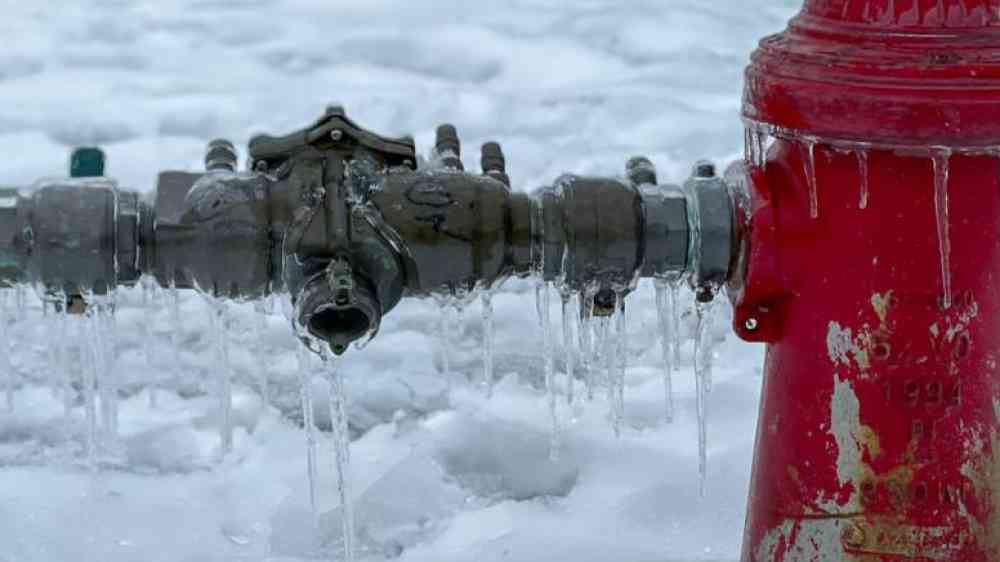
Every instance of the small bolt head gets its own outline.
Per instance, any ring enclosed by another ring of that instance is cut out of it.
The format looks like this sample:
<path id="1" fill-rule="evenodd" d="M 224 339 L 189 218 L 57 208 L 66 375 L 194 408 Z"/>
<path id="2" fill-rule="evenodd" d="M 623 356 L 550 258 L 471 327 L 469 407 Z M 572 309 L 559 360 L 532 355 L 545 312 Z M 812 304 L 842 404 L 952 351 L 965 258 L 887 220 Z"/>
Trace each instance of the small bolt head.
<path id="1" fill-rule="evenodd" d="M 344 135 L 343 131 L 339 129 L 335 129 L 330 132 L 330 137 L 334 142 L 338 142 L 342 140 Z"/>
<path id="2" fill-rule="evenodd" d="M 752 332 L 757 330 L 759 326 L 758 320 L 756 318 L 750 317 L 744 322 L 744 326 L 746 330 Z"/>

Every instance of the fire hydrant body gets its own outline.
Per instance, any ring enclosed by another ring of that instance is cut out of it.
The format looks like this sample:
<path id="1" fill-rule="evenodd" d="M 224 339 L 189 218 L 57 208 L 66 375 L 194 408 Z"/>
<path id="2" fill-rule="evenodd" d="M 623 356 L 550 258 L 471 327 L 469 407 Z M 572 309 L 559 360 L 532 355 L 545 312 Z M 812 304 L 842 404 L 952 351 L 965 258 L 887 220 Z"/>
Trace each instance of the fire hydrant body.
<path id="1" fill-rule="evenodd" d="M 764 40 L 748 70 L 744 111 L 748 126 L 748 168 L 752 203 L 746 282 L 736 304 L 735 326 L 742 338 L 769 343 L 743 554 L 744 562 L 872 560 L 1000 561 L 1000 181 L 1000 2 L 993 0 L 810 0 L 785 33 Z"/>

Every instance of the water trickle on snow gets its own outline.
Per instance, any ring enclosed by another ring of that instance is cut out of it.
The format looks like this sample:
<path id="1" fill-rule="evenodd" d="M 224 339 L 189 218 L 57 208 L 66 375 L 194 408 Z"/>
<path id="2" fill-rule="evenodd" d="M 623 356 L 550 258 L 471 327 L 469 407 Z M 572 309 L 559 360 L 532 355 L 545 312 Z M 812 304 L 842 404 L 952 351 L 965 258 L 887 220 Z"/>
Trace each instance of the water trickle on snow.
<path id="1" fill-rule="evenodd" d="M 941 281 L 941 306 L 945 309 L 950 308 L 952 303 L 951 286 L 950 253 L 951 253 L 948 194 L 951 151 L 947 149 L 935 149 L 933 153 L 934 185 L 934 199 L 936 218 L 936 226 L 939 249 Z"/>

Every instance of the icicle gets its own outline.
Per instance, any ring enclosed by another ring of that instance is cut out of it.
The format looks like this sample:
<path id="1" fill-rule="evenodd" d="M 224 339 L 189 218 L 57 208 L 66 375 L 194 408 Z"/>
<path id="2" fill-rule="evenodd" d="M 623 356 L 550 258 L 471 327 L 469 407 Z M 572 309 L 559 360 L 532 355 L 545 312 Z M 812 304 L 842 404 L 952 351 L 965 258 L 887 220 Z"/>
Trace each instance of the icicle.
<path id="1" fill-rule="evenodd" d="M 554 461 L 558 460 L 560 453 L 560 429 L 557 399 L 557 391 L 555 377 L 554 354 L 552 338 L 552 327 L 550 315 L 550 292 L 549 283 L 543 280 L 539 280 L 536 292 L 538 299 L 536 303 L 542 332 L 544 380 L 551 424 L 550 441 L 550 459 Z"/>
<path id="2" fill-rule="evenodd" d="M 949 167 L 951 154 L 948 149 L 936 149 L 933 154 L 936 223 L 939 247 L 942 293 L 941 304 L 944 309 L 949 309 L 952 303 L 951 286 L 950 253 L 951 249 L 949 226 L 949 213 L 948 192 L 950 171 Z"/>
<path id="3" fill-rule="evenodd" d="M 855 151 L 858 161 L 859 166 L 860 188 L 860 194 L 859 209 L 866 209 L 868 205 L 869 193 L 869 156 L 866 148 L 860 148 Z"/>
<path id="4" fill-rule="evenodd" d="M 700 494 L 704 497 L 707 474 L 707 449 L 708 395 L 710 391 L 712 362 L 711 357 L 712 352 L 710 338 L 711 316 L 713 301 L 704 302 L 700 299 L 696 299 L 695 308 L 697 319 L 694 356 L 694 366 L 696 386 L 696 405 L 698 437 Z"/>
<path id="5" fill-rule="evenodd" d="M 13 348 L 9 335 L 7 296 L 7 290 L 0 290 L 0 356 L 0 381 L 3 385 L 6 397 L 6 406 L 9 411 L 13 412 L 15 408 L 14 401 L 14 394 L 16 382 L 15 378 L 15 374 L 11 360 Z"/>
<path id="6" fill-rule="evenodd" d="M 567 404 L 572 405 L 575 400 L 575 381 L 576 343 L 578 340 L 574 331 L 577 316 L 574 312 L 573 307 L 575 303 L 572 302 L 573 294 L 568 291 L 561 291 L 562 321 L 563 343 L 565 358 L 565 369 L 567 380 L 567 385 L 566 398 Z"/>
<path id="7" fill-rule="evenodd" d="M 674 304 L 670 296 L 669 285 L 665 279 L 657 278 L 654 282 L 656 297 L 656 304 L 660 334 L 663 366 L 664 404 L 664 418 L 668 424 L 674 420 L 674 408 L 673 373 L 674 368 L 673 353 L 671 342 L 673 338 L 669 307 L 673 308 Z"/>
<path id="8" fill-rule="evenodd" d="M 108 429 L 106 430 L 109 444 L 113 444 L 117 441 L 119 432 L 119 397 L 120 383 L 117 368 L 119 334 L 117 312 L 117 292 L 113 289 L 108 292 L 104 300 L 103 323 L 105 327 L 106 355 L 106 365 L 107 373 L 105 377 L 109 395 L 108 410 Z"/>
<path id="9" fill-rule="evenodd" d="M 93 360 L 94 381 L 97 387 L 100 405 L 99 411 L 102 444 L 109 450 L 113 449 L 117 436 L 117 392 L 118 392 L 114 370 L 115 348 L 114 305 L 113 296 L 99 296 L 89 295 L 88 300 L 87 315 L 91 322 L 90 340 L 89 344 Z"/>
<path id="10" fill-rule="evenodd" d="M 449 318 L 451 309 L 448 297 L 442 297 L 438 299 L 440 309 L 439 313 L 438 334 L 438 343 L 442 366 L 442 373 L 450 390 L 452 383 L 451 348 L 451 341 L 450 336 L 451 326 Z"/>
<path id="11" fill-rule="evenodd" d="M 583 369 L 588 401 L 593 401 L 595 390 L 594 369 L 597 364 L 594 339 L 594 323 L 593 319 L 594 301 L 593 297 L 588 291 L 580 291 L 578 295 L 580 306 L 580 318 L 578 335 L 582 369 Z"/>
<path id="12" fill-rule="evenodd" d="M 335 456 L 334 460 L 338 479 L 338 489 L 342 512 L 342 527 L 345 561 L 354 562 L 354 513 L 349 470 L 350 458 L 350 440 L 347 409 L 347 397 L 342 375 L 338 368 L 338 362 L 327 349 L 322 354 L 324 365 L 323 372 L 329 384 L 329 405 Z"/>
<path id="13" fill-rule="evenodd" d="M 680 311 L 679 306 L 681 283 L 683 282 L 683 278 L 679 276 L 668 280 L 670 292 L 670 330 L 672 335 L 671 340 L 674 370 L 679 370 L 681 361 L 681 352 Z"/>
<path id="14" fill-rule="evenodd" d="M 182 326 L 180 300 L 180 295 L 175 281 L 171 281 L 169 289 L 169 297 L 168 301 L 170 322 L 170 340 L 172 351 L 172 355 L 175 380 L 176 384 L 181 384 L 183 380 L 183 375 L 181 349 L 181 332 Z"/>
<path id="15" fill-rule="evenodd" d="M 753 163 L 755 167 L 762 169 L 766 166 L 768 133 L 763 127 L 759 126 L 754 130 L 754 158 Z"/>
<path id="16" fill-rule="evenodd" d="M 312 352 L 304 345 L 299 344 L 298 349 L 298 376 L 300 388 L 300 394 L 303 416 L 303 426 L 306 438 L 306 449 L 308 488 L 311 511 L 315 523 L 319 521 L 319 513 L 317 505 L 317 494 L 316 490 L 318 481 L 316 455 L 317 457 L 317 443 L 312 390 Z"/>
<path id="17" fill-rule="evenodd" d="M 752 126 L 746 125 L 744 131 L 744 161 L 749 166 L 753 164 L 752 141 Z"/>
<path id="18" fill-rule="evenodd" d="M 804 165 L 809 194 L 809 207 L 810 217 L 814 219 L 818 218 L 819 213 L 818 204 L 818 192 L 817 177 L 815 167 L 815 152 L 816 142 L 810 139 L 803 140 L 806 154 L 804 156 L 805 160 Z"/>
<path id="19" fill-rule="evenodd" d="M 90 339 L 92 335 L 99 331 L 95 318 L 95 311 L 89 309 L 85 316 L 79 319 L 74 319 L 78 324 L 78 332 L 77 337 L 80 353 L 81 375 L 81 382 L 83 387 L 85 420 L 86 465 L 93 470 L 97 466 L 98 420 L 96 388 L 99 380 L 100 370 L 97 347 Z"/>
<path id="20" fill-rule="evenodd" d="M 233 441 L 231 366 L 228 345 L 228 337 L 231 326 L 231 316 L 228 303 L 221 300 L 215 300 L 210 303 L 212 310 L 212 328 L 214 335 L 218 385 L 217 392 L 219 403 L 218 421 L 220 437 L 220 448 L 221 456 L 224 457 L 232 451 Z"/>
<path id="21" fill-rule="evenodd" d="M 771 132 L 767 126 L 757 123 L 748 123 L 745 128 L 745 141 L 744 159 L 747 165 L 755 168 L 762 169 L 766 166 L 768 143 L 771 136 Z"/>
<path id="22" fill-rule="evenodd" d="M 495 383 L 494 376 L 494 313 L 492 301 L 492 290 L 486 287 L 481 294 L 482 316 L 483 346 L 483 379 L 482 383 L 488 398 L 492 398 Z"/>
<path id="23" fill-rule="evenodd" d="M 258 299 L 254 304 L 253 336 L 255 343 L 258 391 L 261 398 L 262 403 L 266 408 L 270 403 L 270 398 L 267 367 L 269 363 L 268 358 L 268 348 L 266 340 L 267 318 L 268 313 L 265 299 Z"/>
<path id="24" fill-rule="evenodd" d="M 142 347 L 147 368 L 149 373 L 155 373 L 155 366 L 153 334 L 150 324 L 155 312 L 154 299 L 156 286 L 154 280 L 145 275 L 140 281 L 142 300 L 143 317 L 140 323 Z M 148 387 L 148 406 L 154 409 L 158 407 L 158 381 L 151 380 Z"/>
<path id="25" fill-rule="evenodd" d="M 615 298 L 615 308 L 612 318 L 613 324 L 613 337 L 608 338 L 609 353 L 607 358 L 609 394 L 612 424 L 616 437 L 621 436 L 625 413 L 624 400 L 625 374 L 627 363 L 627 327 L 624 300 L 624 294 L 620 291 L 616 291 Z"/>
<path id="26" fill-rule="evenodd" d="M 24 321 L 27 317 L 27 286 L 23 284 L 17 284 L 14 288 L 17 311 L 16 321 Z"/>
<path id="27" fill-rule="evenodd" d="M 53 370 L 58 381 L 53 383 L 60 386 L 65 416 L 69 416 L 74 406 L 75 398 L 75 391 L 72 386 L 75 370 L 80 368 L 81 358 L 74 362 L 70 357 L 72 350 L 72 340 L 70 330 L 70 316 L 66 310 L 67 297 L 64 292 L 56 295 L 57 300 L 52 303 L 54 310 L 50 317 L 52 332 L 56 336 L 56 341 L 53 347 L 53 357 L 54 361 Z"/>

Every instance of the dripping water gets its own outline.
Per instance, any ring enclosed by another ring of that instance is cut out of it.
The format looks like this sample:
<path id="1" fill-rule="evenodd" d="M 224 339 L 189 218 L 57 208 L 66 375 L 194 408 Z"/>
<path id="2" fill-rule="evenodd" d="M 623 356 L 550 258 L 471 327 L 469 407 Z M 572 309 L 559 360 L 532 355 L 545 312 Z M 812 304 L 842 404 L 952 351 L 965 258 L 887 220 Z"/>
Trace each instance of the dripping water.
<path id="1" fill-rule="evenodd" d="M 334 461 L 338 482 L 338 490 L 342 514 L 341 520 L 344 556 L 345 561 L 354 562 L 354 513 L 349 469 L 350 461 L 350 440 L 347 409 L 347 397 L 338 361 L 324 345 L 322 356 L 323 364 L 323 374 L 329 385 L 329 406 L 334 448 Z"/>
<path id="2" fill-rule="evenodd" d="M 944 309 L 950 309 L 952 300 L 951 287 L 950 253 L 951 249 L 949 226 L 949 211 L 948 194 L 951 152 L 947 149 L 936 149 L 933 154 L 934 182 L 934 197 L 937 233 L 939 248 L 941 283 L 942 296 L 941 304 Z"/>
<path id="3" fill-rule="evenodd" d="M 674 336 L 670 310 L 674 305 L 667 280 L 658 277 L 654 282 L 656 297 L 656 305 L 660 335 L 663 366 L 664 406 L 664 418 L 669 424 L 674 418 L 674 400 L 673 381 L 674 359 L 671 343 Z"/>
<path id="4" fill-rule="evenodd" d="M 482 291 L 480 296 L 481 300 L 482 316 L 483 346 L 483 377 L 482 384 L 488 398 L 492 397 L 495 383 L 494 376 L 494 335 L 495 330 L 494 321 L 494 313 L 492 299 L 493 294 L 491 289 L 487 288 Z"/>
<path id="5" fill-rule="evenodd" d="M 548 282 L 540 279 L 536 288 L 537 301 L 536 306 L 539 313 L 539 320 L 542 331 L 542 338 L 544 373 L 544 381 L 551 425 L 549 458 L 554 461 L 558 460 L 560 452 L 560 428 L 558 412 L 557 393 L 555 378 L 554 353 L 552 338 L 552 325 L 550 315 L 550 297 L 551 291 Z"/>

